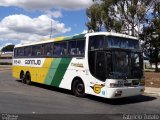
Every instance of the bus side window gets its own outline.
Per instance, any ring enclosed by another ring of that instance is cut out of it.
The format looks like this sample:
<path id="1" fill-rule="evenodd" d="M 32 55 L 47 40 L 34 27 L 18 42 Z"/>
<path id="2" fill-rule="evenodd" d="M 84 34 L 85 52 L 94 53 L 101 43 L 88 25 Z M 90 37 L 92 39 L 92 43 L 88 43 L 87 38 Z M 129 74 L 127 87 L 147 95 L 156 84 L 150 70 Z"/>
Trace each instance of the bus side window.
<path id="1" fill-rule="evenodd" d="M 25 47 L 24 52 L 25 56 L 27 57 L 32 55 L 32 49 L 30 45 L 29 47 Z"/>
<path id="2" fill-rule="evenodd" d="M 45 54 L 45 50 L 44 52 L 45 46 L 46 45 L 41 45 L 41 56 L 44 56 Z"/>
<path id="3" fill-rule="evenodd" d="M 64 55 L 62 56 L 67 55 L 67 46 L 66 42 L 62 42 L 64 43 L 61 43 L 61 55 Z"/>
<path id="4" fill-rule="evenodd" d="M 54 55 L 58 56 L 59 55 L 61 54 L 61 49 L 59 43 L 55 43 L 54 46 Z"/>
<path id="5" fill-rule="evenodd" d="M 85 42 L 84 40 L 78 40 L 77 43 L 77 55 L 82 55 L 83 57 L 84 54 Z"/>
<path id="6" fill-rule="evenodd" d="M 34 45 L 36 46 L 32 46 L 32 56 L 40 56 L 41 54 L 41 45 Z"/>
<path id="7" fill-rule="evenodd" d="M 71 55 L 76 55 L 77 54 L 76 49 L 76 41 L 69 41 L 68 50 L 68 54 Z"/>
<path id="8" fill-rule="evenodd" d="M 14 57 L 18 57 L 17 50 L 18 49 L 14 49 Z"/>
<path id="9" fill-rule="evenodd" d="M 53 50 L 52 46 L 53 48 L 52 44 L 54 43 L 47 43 L 49 44 L 45 44 L 45 55 L 48 56 L 52 56 L 53 52 Z"/>
<path id="10" fill-rule="evenodd" d="M 23 57 L 24 55 L 24 48 L 16 48 L 15 51 L 16 49 L 15 53 L 15 57 Z"/>
<path id="11" fill-rule="evenodd" d="M 58 56 L 56 55 L 61 56 L 67 55 L 67 46 L 66 42 L 61 42 L 59 43 L 55 43 L 54 46 L 54 55 Z"/>
<path id="12" fill-rule="evenodd" d="M 105 37 L 102 35 L 98 35 L 100 36 L 91 36 L 89 39 L 89 50 L 102 49 L 103 49 L 104 45 L 104 41 Z"/>

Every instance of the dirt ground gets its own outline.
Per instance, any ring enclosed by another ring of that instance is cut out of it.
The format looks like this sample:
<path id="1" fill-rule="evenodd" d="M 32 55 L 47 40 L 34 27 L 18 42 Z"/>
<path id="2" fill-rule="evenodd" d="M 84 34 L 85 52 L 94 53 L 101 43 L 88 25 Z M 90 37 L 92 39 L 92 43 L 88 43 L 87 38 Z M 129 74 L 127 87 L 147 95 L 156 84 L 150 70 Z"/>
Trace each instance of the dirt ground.
<path id="1" fill-rule="evenodd" d="M 150 72 L 145 72 L 145 86 L 147 87 L 151 87 L 160 88 L 160 73 Z"/>

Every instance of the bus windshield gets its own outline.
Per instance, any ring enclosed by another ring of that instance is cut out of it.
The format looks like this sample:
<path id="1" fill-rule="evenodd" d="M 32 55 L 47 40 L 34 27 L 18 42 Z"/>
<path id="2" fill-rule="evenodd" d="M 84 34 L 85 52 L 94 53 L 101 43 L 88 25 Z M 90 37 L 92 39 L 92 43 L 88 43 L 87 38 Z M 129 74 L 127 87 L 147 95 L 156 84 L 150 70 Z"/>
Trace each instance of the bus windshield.
<path id="1" fill-rule="evenodd" d="M 139 41 L 135 39 L 125 38 L 121 37 L 111 36 L 97 35 L 99 36 L 92 36 L 90 37 L 89 46 L 89 50 L 94 50 L 110 48 L 114 48 L 129 49 L 139 49 Z"/>
<path id="2" fill-rule="evenodd" d="M 133 52 L 119 51 L 114 51 L 110 52 L 110 55 L 107 55 L 108 57 L 106 61 L 107 65 L 106 68 L 108 72 L 108 74 L 106 74 L 106 77 L 110 79 L 132 79 L 141 78 L 143 74 L 142 69 L 143 65 L 143 61 L 140 53 Z"/>
<path id="3" fill-rule="evenodd" d="M 135 39 L 126 38 L 110 36 L 104 36 L 100 35 L 102 36 L 91 36 L 89 40 L 88 58 L 89 66 L 90 71 L 92 75 L 100 80 L 104 81 L 107 79 L 139 79 L 143 77 L 143 59 L 142 55 L 140 51 L 139 45 L 139 41 Z"/>
<path id="4" fill-rule="evenodd" d="M 139 49 L 139 41 L 137 40 L 126 38 L 117 37 L 113 36 L 108 36 L 107 39 L 108 43 L 107 41 L 108 45 L 108 47 L 111 48 L 118 48 L 133 49 Z"/>

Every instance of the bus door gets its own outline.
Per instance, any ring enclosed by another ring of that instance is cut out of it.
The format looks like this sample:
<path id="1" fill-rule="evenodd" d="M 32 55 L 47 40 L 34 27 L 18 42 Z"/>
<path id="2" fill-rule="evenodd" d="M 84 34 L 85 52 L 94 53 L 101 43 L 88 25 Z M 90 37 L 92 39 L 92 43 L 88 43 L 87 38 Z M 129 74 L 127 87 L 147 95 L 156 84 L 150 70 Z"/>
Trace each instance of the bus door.
<path id="1" fill-rule="evenodd" d="M 98 79 L 105 80 L 106 78 L 106 52 L 104 51 L 97 51 L 95 54 L 95 68 L 94 73 L 95 71 L 95 75 Z"/>

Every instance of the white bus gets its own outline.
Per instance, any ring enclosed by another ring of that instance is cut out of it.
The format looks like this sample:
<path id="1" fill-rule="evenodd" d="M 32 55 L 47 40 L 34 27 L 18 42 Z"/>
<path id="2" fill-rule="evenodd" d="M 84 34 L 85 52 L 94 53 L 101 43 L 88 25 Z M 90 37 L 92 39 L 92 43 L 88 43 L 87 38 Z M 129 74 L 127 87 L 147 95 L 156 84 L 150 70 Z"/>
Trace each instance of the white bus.
<path id="1" fill-rule="evenodd" d="M 106 98 L 116 98 L 132 96 L 139 95 L 144 92 L 144 85 L 143 62 L 143 58 L 138 39 L 127 35 L 120 34 L 107 32 L 99 32 L 95 33 L 80 34 L 70 37 L 63 37 L 55 38 L 41 42 L 23 45 L 19 45 L 14 48 L 13 69 L 13 78 L 21 79 L 23 83 L 31 84 L 31 82 L 35 82 L 39 83 L 58 87 L 70 90 L 72 90 L 75 95 L 79 97 L 83 97 L 87 94 L 89 94 Z"/>

